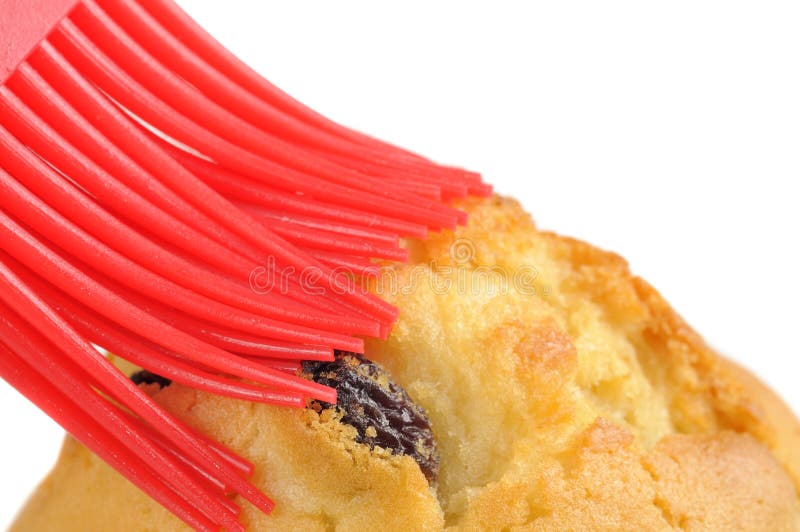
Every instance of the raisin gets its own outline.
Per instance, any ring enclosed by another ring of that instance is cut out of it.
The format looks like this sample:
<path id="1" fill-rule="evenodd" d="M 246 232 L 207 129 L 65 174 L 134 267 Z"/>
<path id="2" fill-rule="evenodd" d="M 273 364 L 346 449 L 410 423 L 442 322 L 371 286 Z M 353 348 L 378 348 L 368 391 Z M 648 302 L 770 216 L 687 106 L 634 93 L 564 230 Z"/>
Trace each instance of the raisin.
<path id="1" fill-rule="evenodd" d="M 136 385 L 145 384 L 158 384 L 162 389 L 170 385 L 172 381 L 157 374 L 145 370 L 141 370 L 132 374 L 130 378 Z"/>
<path id="2" fill-rule="evenodd" d="M 337 405 L 312 400 L 308 406 L 319 411 L 332 407 L 342 414 L 341 421 L 357 429 L 356 441 L 366 444 L 373 448 L 377 446 L 389 450 L 394 454 L 408 455 L 416 461 L 430 483 L 435 484 L 439 467 L 439 459 L 433 434 L 425 411 L 411 400 L 405 390 L 390 379 L 388 374 L 383 368 L 361 355 L 336 350 L 334 362 L 303 362 L 303 375 L 321 384 L 333 387 L 337 390 L 338 398 Z"/>

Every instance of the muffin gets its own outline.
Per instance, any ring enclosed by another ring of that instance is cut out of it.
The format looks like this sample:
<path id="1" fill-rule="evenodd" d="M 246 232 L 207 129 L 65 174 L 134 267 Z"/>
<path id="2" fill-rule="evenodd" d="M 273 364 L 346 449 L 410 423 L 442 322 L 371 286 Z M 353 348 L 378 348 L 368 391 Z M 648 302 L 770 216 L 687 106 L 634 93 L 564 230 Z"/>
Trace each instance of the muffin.
<path id="1" fill-rule="evenodd" d="M 569 238 L 538 230 L 515 200 L 495 197 L 463 202 L 471 217 L 466 227 L 408 243 L 410 262 L 387 265 L 370 288 L 399 307 L 401 315 L 388 340 L 368 340 L 365 358 L 342 352 L 331 365 L 305 364 L 304 375 L 338 387 L 340 405 L 313 404 L 298 410 L 232 400 L 144 377 L 141 383 L 163 407 L 255 463 L 253 481 L 277 502 L 273 514 L 266 516 L 239 499 L 248 530 L 731 530 L 800 530 L 800 424 L 791 411 L 750 373 L 712 351 L 648 283 L 633 275 L 621 257 Z M 21 512 L 11 531 L 183 530 L 186 526 L 68 436 L 57 464 Z"/>

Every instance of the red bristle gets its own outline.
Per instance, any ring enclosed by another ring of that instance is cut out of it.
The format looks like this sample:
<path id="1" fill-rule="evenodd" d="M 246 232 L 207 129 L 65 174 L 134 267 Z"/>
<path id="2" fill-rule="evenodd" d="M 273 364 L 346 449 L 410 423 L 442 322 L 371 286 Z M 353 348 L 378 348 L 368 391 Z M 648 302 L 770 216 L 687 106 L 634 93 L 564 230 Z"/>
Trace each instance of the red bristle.
<path id="1" fill-rule="evenodd" d="M 475 172 L 456 167 L 440 166 L 441 171 L 453 177 L 452 178 L 460 180 L 476 185 L 482 183 L 482 177 L 480 173 Z"/>
<path id="2" fill-rule="evenodd" d="M 85 407 L 74 402 L 68 395 L 58 392 L 53 383 L 38 374 L 26 363 L 0 341 L 0 375 L 13 386 L 102 459 L 186 523 L 197 530 L 217 531 L 220 524 L 206 517 L 199 510 L 195 502 L 183 498 L 174 490 L 166 485 L 161 477 L 155 471 L 126 448 L 107 430 L 90 415 L 86 412 Z"/>
<path id="3" fill-rule="evenodd" d="M 90 346 L 86 344 L 78 351 L 71 353 L 69 347 L 62 351 L 70 355 L 70 360 L 62 358 L 45 338 L 54 343 L 56 339 L 50 335 L 55 325 L 59 331 L 59 341 L 73 334 L 50 309 L 36 305 L 43 315 L 35 318 L 29 311 L 34 303 L 29 294 L 25 294 L 25 289 L 0 263 L 0 298 L 4 303 L 0 317 L 0 338 L 6 346 L 24 357 L 31 366 L 64 394 L 70 397 L 119 438 L 121 442 L 141 460 L 150 463 L 153 467 L 171 471 L 172 475 L 163 477 L 177 491 L 185 497 L 191 497 L 202 511 L 219 522 L 232 523 L 229 512 L 219 501 L 219 496 L 208 491 L 190 474 L 137 430 L 114 407 L 93 391 L 86 378 L 90 378 L 95 385 L 102 381 L 104 387 L 111 387 L 118 391 L 123 391 L 128 403 L 144 402 L 158 408 L 148 397 Z M 78 346 L 81 340 L 75 335 L 73 345 Z M 9 307 L 13 308 L 21 314 L 21 319 Z"/>
<path id="4" fill-rule="evenodd" d="M 354 238 L 326 231 L 309 229 L 298 225 L 274 220 L 265 221 L 263 225 L 268 225 L 274 232 L 303 249 L 316 249 L 360 256 L 364 255 L 378 258 L 403 262 L 408 261 L 408 251 L 398 246 L 388 246 L 381 244 L 374 244 L 360 238 Z"/>
<path id="5" fill-rule="evenodd" d="M 362 257 L 343 255 L 335 253 L 317 250 L 312 250 L 306 249 L 311 255 L 335 269 L 340 268 L 346 271 L 365 278 L 376 278 L 380 273 L 380 266 L 372 263 L 369 260 Z"/>
<path id="6" fill-rule="evenodd" d="M 389 190 L 393 187 L 400 190 L 399 198 L 404 199 L 411 199 L 411 197 L 416 196 L 425 202 L 431 202 L 442 203 L 442 191 L 440 186 L 436 184 L 409 180 L 404 179 L 402 175 L 395 175 L 395 178 L 391 180 L 385 180 L 380 176 L 371 175 L 375 181 L 387 185 L 392 184 L 386 189 Z"/>
<path id="7" fill-rule="evenodd" d="M 216 454 L 218 458 L 223 460 L 229 466 L 238 471 L 240 475 L 246 478 L 251 477 L 255 470 L 254 464 L 246 459 L 235 453 L 220 443 L 210 438 L 199 432 L 195 432 L 195 437 L 201 441 L 205 442 L 208 447 Z M 189 431 L 194 431 L 190 427 Z"/>
<path id="8" fill-rule="evenodd" d="M 271 368 L 294 374 L 301 369 L 302 366 L 300 362 L 290 360 L 270 359 L 266 358 L 246 357 L 251 360 Z"/>
<path id="9" fill-rule="evenodd" d="M 354 237 L 377 244 L 392 245 L 397 245 L 400 239 L 397 234 L 369 227 L 360 226 L 304 215 L 289 213 L 241 202 L 233 202 L 238 207 L 252 214 L 256 218 L 282 221 L 307 227 Z"/>
<path id="10" fill-rule="evenodd" d="M 208 491 L 217 491 L 223 495 L 227 495 L 229 491 L 225 485 L 202 469 L 200 465 L 190 460 L 174 450 L 169 443 L 152 436 L 150 437 L 158 447 L 171 455 L 189 469 L 195 473 L 195 480 L 199 483 L 205 486 Z M 238 518 L 241 514 L 241 508 L 232 501 L 226 497 L 221 497 L 220 502 L 234 515 Z"/>
<path id="11" fill-rule="evenodd" d="M 426 226 L 339 206 L 330 205 L 316 200 L 312 197 L 305 197 L 282 191 L 232 172 L 218 165 L 200 159 L 190 154 L 166 145 L 162 142 L 162 146 L 180 163 L 221 194 L 229 198 L 286 212 L 355 224 L 365 228 L 372 228 L 411 237 L 424 238 L 427 234 Z"/>
<path id="12" fill-rule="evenodd" d="M 399 243 L 389 244 L 374 241 L 361 237 L 354 237 L 320 229 L 313 229 L 303 225 L 279 220 L 263 216 L 256 212 L 251 211 L 252 215 L 270 227 L 277 233 L 304 250 L 320 250 L 344 255 L 367 256 L 378 259 L 383 259 L 404 262 L 408 260 L 408 251 L 400 247 Z"/>
<path id="13" fill-rule="evenodd" d="M 355 160 L 344 154 L 321 153 L 321 155 L 341 165 L 345 165 L 365 174 L 381 178 L 401 186 L 411 184 L 415 186 L 436 187 L 442 192 L 447 191 L 453 193 L 463 189 L 467 185 L 474 182 L 474 177 L 465 177 L 449 172 L 447 168 L 430 163 L 419 165 L 403 165 L 400 169 L 397 162 L 376 159 L 362 160 Z"/>
<path id="14" fill-rule="evenodd" d="M 393 168 L 371 161 L 353 161 L 344 156 L 329 154 L 325 156 L 343 165 L 347 164 L 361 172 L 381 177 L 387 180 L 408 183 L 434 185 L 444 194 L 459 196 L 466 195 L 468 184 L 459 179 L 455 179 L 435 169 L 413 170 L 407 170 L 401 174 Z"/>
<path id="15" fill-rule="evenodd" d="M 474 195 L 484 197 L 490 197 L 493 191 L 493 188 L 490 184 L 480 183 L 478 184 L 470 185 L 469 192 Z"/>
<path id="16" fill-rule="evenodd" d="M 427 172 L 428 173 L 410 174 L 403 177 L 404 180 L 414 182 L 422 182 L 435 183 L 441 190 L 443 195 L 448 195 L 456 197 L 462 197 L 467 195 L 470 184 L 460 179 L 450 177 L 440 174 L 434 174 Z M 387 179 L 395 179 L 390 176 L 387 176 Z"/>

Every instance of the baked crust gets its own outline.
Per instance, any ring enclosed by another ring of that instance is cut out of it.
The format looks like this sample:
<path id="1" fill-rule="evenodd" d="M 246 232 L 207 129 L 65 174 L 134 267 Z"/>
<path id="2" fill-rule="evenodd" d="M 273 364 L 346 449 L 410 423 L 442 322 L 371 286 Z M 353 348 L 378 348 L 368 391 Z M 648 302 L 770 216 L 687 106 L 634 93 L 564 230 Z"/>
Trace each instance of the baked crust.
<path id="1" fill-rule="evenodd" d="M 413 459 L 355 443 L 353 430 L 328 415 L 245 403 L 210 396 L 174 385 L 153 394 L 159 403 L 256 463 L 254 481 L 278 502 L 273 516 L 265 517 L 244 503 L 243 519 L 251 530 L 352 530 L 381 528 L 387 530 L 610 530 L 631 529 L 750 530 L 800 530 L 800 425 L 790 410 L 754 376 L 713 352 L 648 283 L 631 274 L 623 258 L 576 240 L 538 230 L 515 200 L 497 198 L 465 201 L 471 220 L 465 228 L 409 243 L 411 263 L 387 266 L 373 289 L 400 307 L 400 318 L 388 341 L 368 341 L 367 355 L 387 367 L 392 376 L 429 415 L 442 459 L 437 491 L 433 492 Z M 30 500 L 12 530 L 108 530 L 180 530 L 182 525 L 69 437 L 56 467 Z"/>

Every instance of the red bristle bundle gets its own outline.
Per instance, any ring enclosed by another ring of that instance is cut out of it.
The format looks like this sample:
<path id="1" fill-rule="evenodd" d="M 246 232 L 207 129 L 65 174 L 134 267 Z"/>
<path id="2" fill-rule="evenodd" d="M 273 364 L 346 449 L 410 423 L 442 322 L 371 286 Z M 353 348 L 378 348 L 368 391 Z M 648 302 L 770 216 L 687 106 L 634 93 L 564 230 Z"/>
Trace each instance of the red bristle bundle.
<path id="1" fill-rule="evenodd" d="M 374 295 L 363 293 L 359 279 L 378 276 L 376 259 L 404 261 L 409 257 L 399 240 L 465 223 L 466 215 L 448 205 L 450 199 L 492 193 L 478 174 L 440 165 L 327 120 L 274 87 L 224 49 L 169 0 L 81 0 L 24 59 L 0 87 L 0 374 L 108 463 L 191 526 L 199 530 L 242 530 L 236 505 L 226 496 L 236 493 L 267 513 L 273 503 L 247 481 L 253 465 L 169 415 L 92 347 L 92 343 L 180 384 L 239 399 L 301 408 L 311 398 L 334 403 L 336 391 L 298 376 L 302 360 L 333 360 L 333 350 L 363 351 L 362 335 L 386 338 L 398 311 Z"/>

